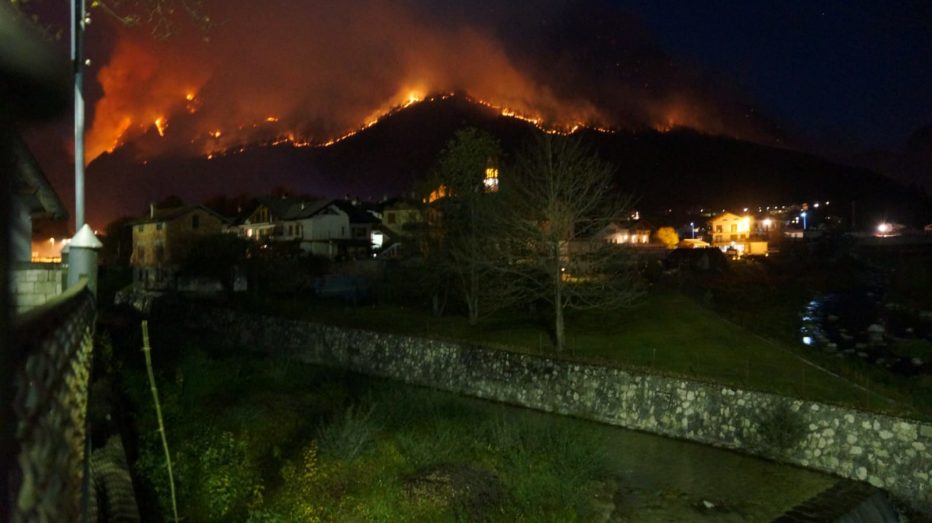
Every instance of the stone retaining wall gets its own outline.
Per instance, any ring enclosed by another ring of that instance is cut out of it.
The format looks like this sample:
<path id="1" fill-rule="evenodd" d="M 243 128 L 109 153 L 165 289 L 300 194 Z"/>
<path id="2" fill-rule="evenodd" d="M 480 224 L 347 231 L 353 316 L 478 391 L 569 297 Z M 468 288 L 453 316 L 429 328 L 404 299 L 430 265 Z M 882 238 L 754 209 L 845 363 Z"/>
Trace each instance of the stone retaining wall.
<path id="1" fill-rule="evenodd" d="M 11 273 L 11 288 L 17 313 L 21 313 L 46 303 L 52 298 L 63 293 L 63 272 L 61 264 L 53 263 L 23 263 L 14 267 Z"/>
<path id="2" fill-rule="evenodd" d="M 340 368 L 555 413 L 566 414 L 619 426 L 743 451 L 869 483 L 884 488 L 923 511 L 932 513 L 932 424 L 678 378 L 634 373 L 624 370 L 480 348 L 463 344 L 384 334 L 193 306 L 186 316 L 191 325 L 224 334 L 232 344 L 263 348 L 273 355 Z"/>

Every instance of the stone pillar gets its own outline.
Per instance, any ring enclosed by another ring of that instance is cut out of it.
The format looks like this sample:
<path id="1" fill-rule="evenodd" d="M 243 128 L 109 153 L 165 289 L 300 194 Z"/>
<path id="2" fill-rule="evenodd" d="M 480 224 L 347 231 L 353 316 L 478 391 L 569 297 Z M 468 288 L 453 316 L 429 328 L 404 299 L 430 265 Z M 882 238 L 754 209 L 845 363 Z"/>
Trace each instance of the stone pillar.
<path id="1" fill-rule="evenodd" d="M 97 284 L 97 252 L 103 245 L 88 225 L 84 224 L 69 244 L 68 260 L 67 287 L 69 288 L 78 283 L 80 277 L 86 277 L 88 281 L 88 287 L 96 296 Z"/>

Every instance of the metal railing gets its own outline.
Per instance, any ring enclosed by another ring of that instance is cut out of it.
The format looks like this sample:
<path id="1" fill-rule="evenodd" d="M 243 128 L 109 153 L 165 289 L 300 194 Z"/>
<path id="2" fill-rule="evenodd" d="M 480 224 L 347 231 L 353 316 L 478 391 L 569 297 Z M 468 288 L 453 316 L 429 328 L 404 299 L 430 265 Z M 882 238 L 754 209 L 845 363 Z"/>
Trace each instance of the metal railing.
<path id="1" fill-rule="evenodd" d="M 14 330 L 18 359 L 13 381 L 14 395 L 15 434 L 17 455 L 16 466 L 10 471 L 12 522 L 83 521 L 88 515 L 89 491 L 87 405 L 96 312 L 94 296 L 87 287 L 85 279 L 46 304 L 24 314 L 17 319 Z"/>

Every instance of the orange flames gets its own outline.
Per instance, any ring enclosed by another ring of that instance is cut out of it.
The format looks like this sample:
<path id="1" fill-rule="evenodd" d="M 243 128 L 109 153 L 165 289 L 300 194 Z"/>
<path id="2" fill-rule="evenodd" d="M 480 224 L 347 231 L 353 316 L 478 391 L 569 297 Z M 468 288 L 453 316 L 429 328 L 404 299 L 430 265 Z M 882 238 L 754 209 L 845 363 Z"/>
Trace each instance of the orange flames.
<path id="1" fill-rule="evenodd" d="M 165 136 L 165 130 L 167 126 L 167 122 L 165 121 L 164 117 L 159 117 L 155 119 L 154 124 L 160 136 L 163 137 Z"/>

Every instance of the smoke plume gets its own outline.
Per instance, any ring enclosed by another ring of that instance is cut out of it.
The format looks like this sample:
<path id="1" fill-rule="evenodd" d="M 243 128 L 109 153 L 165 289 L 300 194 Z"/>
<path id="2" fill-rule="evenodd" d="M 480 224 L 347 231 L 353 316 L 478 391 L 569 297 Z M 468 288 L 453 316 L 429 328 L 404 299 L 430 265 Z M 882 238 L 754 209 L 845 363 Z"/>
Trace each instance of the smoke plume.
<path id="1" fill-rule="evenodd" d="M 123 144 L 131 144 L 141 160 L 159 154 L 207 154 L 257 142 L 289 141 L 297 145 L 322 144 L 364 126 L 391 109 L 437 93 L 461 92 L 552 129 L 567 130 L 579 125 L 624 128 L 651 127 L 661 131 L 682 125 L 713 133 L 767 140 L 774 135 L 748 119 L 746 105 L 721 96 L 722 89 L 706 89 L 700 75 L 670 69 L 670 59 L 654 47 L 638 24 L 600 1 L 543 3 L 533 15 L 553 21 L 543 31 L 524 9 L 477 4 L 491 13 L 460 17 L 447 2 L 365 0 L 357 2 L 250 2 L 239 0 L 212 4 L 212 17 L 221 22 L 206 35 L 190 28 L 159 43 L 136 31 L 121 28 L 106 64 L 93 73 L 103 94 L 94 107 L 88 138 L 88 161 Z"/>

